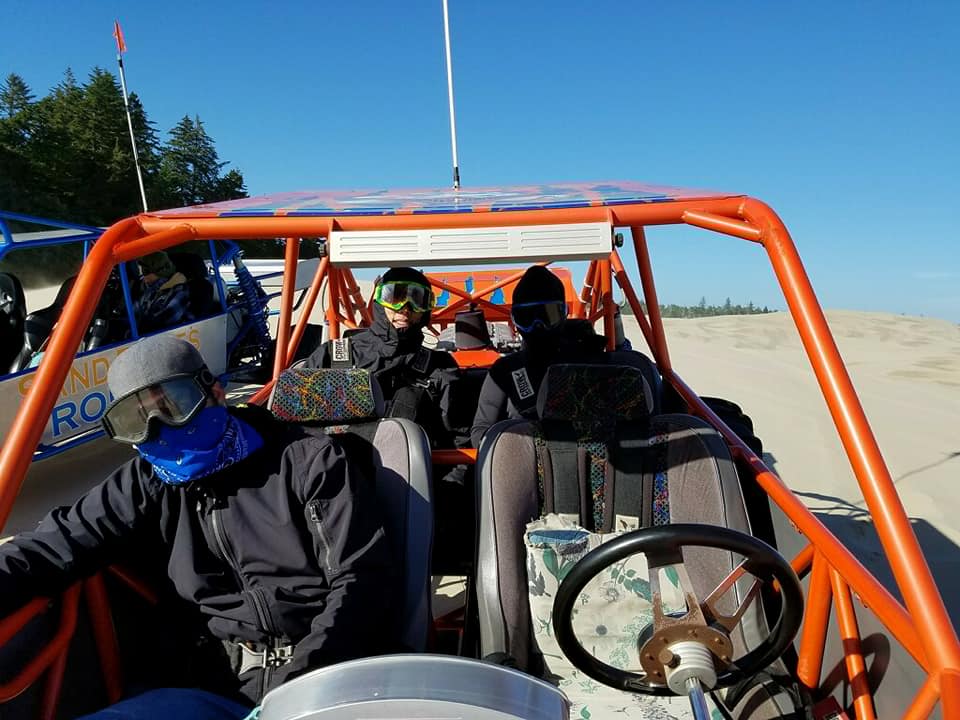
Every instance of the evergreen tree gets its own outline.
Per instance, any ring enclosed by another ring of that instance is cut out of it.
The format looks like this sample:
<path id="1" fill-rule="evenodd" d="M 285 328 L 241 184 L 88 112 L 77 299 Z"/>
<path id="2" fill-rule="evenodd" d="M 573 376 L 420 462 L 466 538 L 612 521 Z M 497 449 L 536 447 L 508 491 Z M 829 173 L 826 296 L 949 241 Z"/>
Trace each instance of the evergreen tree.
<path id="1" fill-rule="evenodd" d="M 0 85 L 0 112 L 3 118 L 11 119 L 28 108 L 33 101 L 34 97 L 26 83 L 21 76 L 11 73 Z"/>
<path id="2" fill-rule="evenodd" d="M 170 132 L 170 139 L 164 149 L 160 167 L 160 180 L 165 206 L 185 206 L 237 198 L 246 196 L 243 177 L 239 171 L 233 170 L 221 177 L 221 170 L 229 163 L 220 161 L 213 141 L 206 132 L 199 117 L 185 116 Z"/>

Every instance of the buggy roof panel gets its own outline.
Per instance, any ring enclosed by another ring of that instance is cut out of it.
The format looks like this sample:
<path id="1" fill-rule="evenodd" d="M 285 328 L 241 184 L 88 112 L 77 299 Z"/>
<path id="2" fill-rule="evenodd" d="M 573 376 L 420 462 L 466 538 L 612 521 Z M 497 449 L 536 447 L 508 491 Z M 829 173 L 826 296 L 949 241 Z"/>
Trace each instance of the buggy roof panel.
<path id="1" fill-rule="evenodd" d="M 458 191 L 448 188 L 418 189 L 330 191 L 325 190 L 288 192 L 147 213 L 152 216 L 186 218 L 279 216 L 367 216 L 496 212 L 607 206 L 735 197 L 740 194 L 645 184 L 631 181 L 608 181 L 588 183 L 556 183 L 535 185 L 464 188 Z"/>

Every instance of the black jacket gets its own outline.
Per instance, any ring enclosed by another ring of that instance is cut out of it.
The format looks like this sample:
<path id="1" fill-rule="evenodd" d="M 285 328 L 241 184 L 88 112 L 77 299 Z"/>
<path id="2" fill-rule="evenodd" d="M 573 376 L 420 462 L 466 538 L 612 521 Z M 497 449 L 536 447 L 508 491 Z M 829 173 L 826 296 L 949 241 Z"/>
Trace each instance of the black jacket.
<path id="1" fill-rule="evenodd" d="M 411 419 L 423 426 L 434 445 L 440 447 L 452 447 L 455 443 L 443 425 L 439 407 L 439 399 L 444 387 L 456 377 L 457 365 L 449 353 L 424 348 L 422 327 L 429 321 L 428 315 L 416 326 L 401 333 L 388 321 L 382 307 L 374 304 L 372 325 L 348 337 L 350 366 L 368 370 L 377 379 L 386 400 L 386 415 Z M 310 368 L 327 368 L 332 366 L 332 341 L 320 345 L 308 358 L 305 365 Z"/>
<path id="2" fill-rule="evenodd" d="M 395 637 L 389 611 L 391 598 L 402 590 L 375 502 L 374 489 L 351 465 L 341 448 L 328 438 L 309 436 L 298 428 L 280 424 L 260 408 L 232 409 L 263 436 L 264 447 L 230 468 L 185 486 L 166 485 L 154 477 L 151 465 L 139 457 L 123 465 L 71 507 L 55 508 L 33 532 L 23 533 L 0 547 L 0 617 L 7 614 L 37 594 L 51 595 L 106 565 L 122 551 L 142 547 L 144 558 L 158 554 L 166 559 L 166 572 L 180 596 L 198 608 L 213 636 L 225 640 L 267 643 L 277 639 L 295 644 L 292 662 L 272 671 L 267 687 L 261 687 L 262 679 L 239 690 L 255 703 L 271 687 L 309 669 L 390 649 L 388 638 Z"/>
<path id="3" fill-rule="evenodd" d="M 605 338 L 595 333 L 587 321 L 567 320 L 556 334 L 538 338 L 535 344 L 526 343 L 521 350 L 498 359 L 491 367 L 481 389 L 477 407 L 470 433 L 472 447 L 479 447 L 484 434 L 492 425 L 502 420 L 522 417 L 535 418 L 537 393 L 549 366 L 558 363 L 585 363 L 604 361 Z"/>

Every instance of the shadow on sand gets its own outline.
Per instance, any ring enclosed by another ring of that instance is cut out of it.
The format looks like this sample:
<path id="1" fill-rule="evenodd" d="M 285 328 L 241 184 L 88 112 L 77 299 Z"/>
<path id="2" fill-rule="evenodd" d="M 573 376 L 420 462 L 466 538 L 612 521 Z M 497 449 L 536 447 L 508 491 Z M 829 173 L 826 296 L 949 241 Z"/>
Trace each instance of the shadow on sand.
<path id="1" fill-rule="evenodd" d="M 902 598 L 879 540 L 871 515 L 867 509 L 837 497 L 813 492 L 797 492 L 813 513 L 860 561 L 890 592 L 902 602 Z M 960 627 L 960 550 L 954 542 L 925 520 L 911 517 L 912 527 L 955 627 Z"/>

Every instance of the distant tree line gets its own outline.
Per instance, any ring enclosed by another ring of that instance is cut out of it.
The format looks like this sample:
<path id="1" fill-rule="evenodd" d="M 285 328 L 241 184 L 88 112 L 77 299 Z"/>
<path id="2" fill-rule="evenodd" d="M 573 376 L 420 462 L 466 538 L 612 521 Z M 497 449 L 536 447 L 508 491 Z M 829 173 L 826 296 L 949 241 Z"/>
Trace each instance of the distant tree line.
<path id="1" fill-rule="evenodd" d="M 142 210 L 123 98 L 118 79 L 109 71 L 94 67 L 85 83 L 79 83 L 69 68 L 62 81 L 38 100 L 21 76 L 11 73 L 0 83 L 0 209 L 102 227 Z M 239 169 L 224 170 L 229 163 L 221 160 L 199 117 L 185 115 L 162 140 L 135 92 L 129 95 L 132 122 L 148 203 L 151 210 L 247 197 L 245 181 Z M 60 266 L 76 262 L 77 249 L 62 246 L 26 253 L 12 253 L 5 266 L 23 264 L 30 254 L 29 265 Z M 13 227 L 13 231 L 39 228 Z"/>
<path id="2" fill-rule="evenodd" d="M 661 316 L 665 318 L 693 318 L 730 315 L 750 315 L 777 312 L 765 306 L 761 307 L 750 301 L 747 305 L 733 304 L 728 296 L 723 305 L 708 305 L 704 296 L 697 305 L 687 306 L 674 304 L 660 305 Z M 629 304 L 625 304 L 622 309 L 623 314 L 633 314 Z M 646 303 L 641 302 L 641 306 L 646 313 Z"/>

